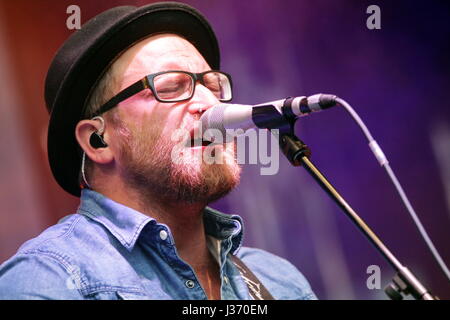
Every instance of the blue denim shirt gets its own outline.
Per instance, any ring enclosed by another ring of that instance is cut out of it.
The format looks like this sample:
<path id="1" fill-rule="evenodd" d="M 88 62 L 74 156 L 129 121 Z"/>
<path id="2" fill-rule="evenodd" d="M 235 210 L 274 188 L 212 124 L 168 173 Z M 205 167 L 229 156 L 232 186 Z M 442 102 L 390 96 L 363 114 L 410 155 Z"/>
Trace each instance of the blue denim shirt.
<path id="1" fill-rule="evenodd" d="M 146 215 L 113 201 L 94 191 L 83 189 L 80 205 L 76 214 L 65 217 L 57 224 L 49 228 L 37 237 L 23 244 L 16 254 L 0 266 L 0 299 L 208 299 L 193 269 L 178 256 L 171 232 L 167 226 Z M 260 249 L 241 247 L 243 230 L 241 217 L 234 215 L 226 215 L 207 207 L 204 212 L 205 233 L 212 239 L 216 239 L 216 257 L 220 265 L 221 287 L 221 299 L 251 299 L 246 285 L 230 258 L 230 254 L 236 254 L 253 272 L 266 287 L 275 299 L 316 299 L 305 277 L 288 261 Z"/>

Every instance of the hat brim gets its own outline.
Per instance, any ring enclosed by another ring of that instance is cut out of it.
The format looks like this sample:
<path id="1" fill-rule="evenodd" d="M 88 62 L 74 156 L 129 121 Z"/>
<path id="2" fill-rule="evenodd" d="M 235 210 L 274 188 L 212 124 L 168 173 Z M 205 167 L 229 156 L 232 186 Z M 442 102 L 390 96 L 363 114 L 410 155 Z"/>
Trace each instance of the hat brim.
<path id="1" fill-rule="evenodd" d="M 109 65 L 113 61 L 125 50 L 141 40 L 152 35 L 162 33 L 173 33 L 181 35 L 195 46 L 213 69 L 220 69 L 220 53 L 215 35 L 206 19 L 191 7 L 178 3 L 165 2 L 137 8 L 133 7 L 118 7 L 115 21 L 101 21 L 96 17 L 83 26 L 79 33 L 72 34 L 76 41 L 68 41 L 59 51 L 54 60 L 58 58 L 62 51 L 70 52 L 71 46 L 80 45 L 84 47 L 79 54 L 81 48 L 73 48 L 78 57 L 69 57 L 70 69 L 60 84 L 53 84 L 59 87 L 53 100 L 48 131 L 48 158 L 53 175 L 61 187 L 74 196 L 80 197 L 79 173 L 81 162 L 81 150 L 75 138 L 75 131 L 76 125 L 83 117 L 86 100 L 90 92 Z M 59 66 L 54 62 L 49 69 L 48 76 Z M 99 23 L 110 24 L 101 26 L 99 32 Z M 46 87 L 46 95 L 47 105 L 49 100 Z M 91 29 L 95 36 L 88 33 Z M 61 56 L 58 63 L 61 64 Z"/>

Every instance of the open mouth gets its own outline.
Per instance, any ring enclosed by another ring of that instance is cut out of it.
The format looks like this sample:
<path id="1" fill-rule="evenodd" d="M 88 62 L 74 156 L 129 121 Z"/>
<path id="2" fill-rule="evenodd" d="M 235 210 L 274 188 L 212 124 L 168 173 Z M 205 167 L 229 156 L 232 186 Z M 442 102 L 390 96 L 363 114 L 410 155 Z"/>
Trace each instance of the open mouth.
<path id="1" fill-rule="evenodd" d="M 206 147 L 210 145 L 215 144 L 211 141 L 210 141 L 202 139 L 189 139 L 188 141 L 187 139 L 185 146 L 188 147 L 192 148 L 193 147 Z"/>
<path id="2" fill-rule="evenodd" d="M 188 133 L 190 133 L 188 139 L 186 139 L 185 144 L 184 144 L 186 148 L 198 148 L 200 147 L 205 148 L 209 146 L 223 145 L 222 139 L 217 139 L 214 135 L 202 134 L 193 129 Z"/>

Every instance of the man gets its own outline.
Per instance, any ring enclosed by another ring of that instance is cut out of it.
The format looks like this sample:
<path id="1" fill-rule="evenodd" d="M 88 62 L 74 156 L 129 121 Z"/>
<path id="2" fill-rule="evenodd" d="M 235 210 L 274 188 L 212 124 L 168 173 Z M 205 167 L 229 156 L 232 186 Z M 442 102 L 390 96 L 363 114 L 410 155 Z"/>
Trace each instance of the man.
<path id="1" fill-rule="evenodd" d="M 184 4 L 165 2 L 141 7 L 119 7 L 108 10 L 91 20 L 69 38 L 54 58 L 46 79 L 46 102 L 51 114 L 48 137 L 49 162 L 56 180 L 67 191 L 82 198 L 77 213 L 67 217 L 21 247 L 16 255 L 0 267 L 0 297 L 6 299 L 315 299 L 314 294 L 306 280 L 292 264 L 265 251 L 242 247 L 242 220 L 237 216 L 229 216 L 208 208 L 207 204 L 227 194 L 239 183 L 240 167 L 236 164 L 234 143 L 215 144 L 205 141 L 198 142 L 198 120 L 202 112 L 220 102 L 231 100 L 231 77 L 219 70 L 220 61 L 217 41 L 209 24 L 199 12 Z M 181 129 L 188 133 L 176 139 L 176 132 Z M 205 161 L 205 153 L 210 156 L 215 161 Z"/>

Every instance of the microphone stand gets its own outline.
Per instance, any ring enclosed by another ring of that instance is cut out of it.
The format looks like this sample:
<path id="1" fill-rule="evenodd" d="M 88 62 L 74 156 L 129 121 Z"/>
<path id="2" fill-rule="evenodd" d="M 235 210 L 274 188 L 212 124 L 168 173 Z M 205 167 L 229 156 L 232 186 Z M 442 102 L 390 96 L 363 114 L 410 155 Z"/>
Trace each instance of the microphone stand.
<path id="1" fill-rule="evenodd" d="M 307 145 L 302 142 L 294 133 L 294 120 L 289 119 L 289 115 L 283 114 L 289 120 L 282 123 L 281 121 L 275 126 L 268 129 L 278 129 L 278 134 L 272 131 L 273 135 L 278 136 L 281 150 L 293 166 L 303 166 L 306 170 L 318 183 L 322 188 L 337 204 L 344 212 L 356 225 L 359 229 L 375 247 L 396 271 L 396 274 L 384 290 L 391 300 L 399 300 L 403 299 L 403 295 L 407 295 L 411 294 L 416 300 L 436 300 L 438 298 L 431 295 L 428 291 L 413 274 L 409 269 L 402 265 L 399 261 L 362 219 L 358 215 L 317 168 L 309 159 L 311 152 Z"/>

